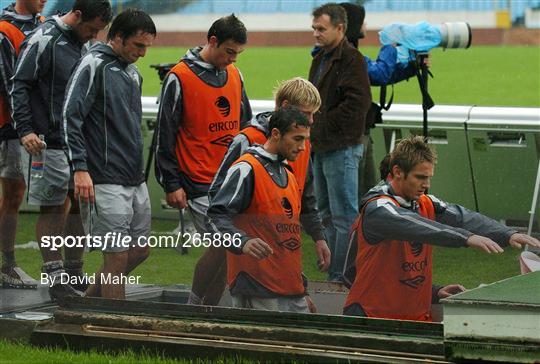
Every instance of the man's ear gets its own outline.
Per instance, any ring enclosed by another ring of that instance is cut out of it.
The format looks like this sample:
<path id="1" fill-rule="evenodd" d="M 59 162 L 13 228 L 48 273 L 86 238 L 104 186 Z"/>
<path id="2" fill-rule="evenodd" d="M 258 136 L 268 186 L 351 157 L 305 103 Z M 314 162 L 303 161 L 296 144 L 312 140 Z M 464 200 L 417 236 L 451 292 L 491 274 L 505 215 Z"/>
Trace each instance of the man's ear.
<path id="1" fill-rule="evenodd" d="M 391 169 L 392 175 L 395 178 L 404 178 L 404 174 L 400 167 L 396 165 L 393 165 Z"/>
<path id="2" fill-rule="evenodd" d="M 208 42 L 212 47 L 216 48 L 218 47 L 218 43 L 219 41 L 217 37 L 215 36 L 211 36 L 208 41 Z"/>
<path id="3" fill-rule="evenodd" d="M 75 10 L 74 12 L 73 10 L 73 16 L 74 14 L 77 20 L 77 24 L 78 23 L 82 22 L 82 12 L 79 10 Z"/>
<path id="4" fill-rule="evenodd" d="M 281 137 L 281 133 L 280 132 L 277 128 L 273 128 L 271 131 L 271 138 L 275 139 L 277 141 Z"/>
<path id="5" fill-rule="evenodd" d="M 289 100 L 283 100 L 280 106 L 280 108 L 284 108 L 289 106 L 291 104 L 287 101 Z"/>
<path id="6" fill-rule="evenodd" d="M 116 34 L 110 41 L 110 43 L 116 46 L 122 45 L 123 44 L 123 40 L 121 36 L 122 35 Z"/>

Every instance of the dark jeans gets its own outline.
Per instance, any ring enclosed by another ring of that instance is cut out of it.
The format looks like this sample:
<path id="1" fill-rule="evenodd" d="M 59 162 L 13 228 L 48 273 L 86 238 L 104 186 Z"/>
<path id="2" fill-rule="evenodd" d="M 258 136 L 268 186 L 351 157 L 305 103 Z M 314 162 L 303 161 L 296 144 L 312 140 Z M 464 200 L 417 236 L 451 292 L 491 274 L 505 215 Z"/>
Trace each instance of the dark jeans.
<path id="1" fill-rule="evenodd" d="M 361 158 L 359 166 L 358 191 L 359 202 L 364 194 L 365 194 L 373 187 L 377 184 L 379 180 L 378 171 L 376 170 L 373 153 L 373 142 L 369 134 L 362 137 L 362 143 L 364 150 L 363 158 Z"/>
<path id="2" fill-rule="evenodd" d="M 358 168 L 363 152 L 363 145 L 358 145 L 334 151 L 315 153 L 313 161 L 314 171 L 315 194 L 317 198 L 317 203 L 325 229 L 327 242 L 332 254 L 331 262 L 328 272 L 328 280 L 333 281 L 341 281 L 349 241 L 348 237 L 350 229 L 358 213 Z"/>

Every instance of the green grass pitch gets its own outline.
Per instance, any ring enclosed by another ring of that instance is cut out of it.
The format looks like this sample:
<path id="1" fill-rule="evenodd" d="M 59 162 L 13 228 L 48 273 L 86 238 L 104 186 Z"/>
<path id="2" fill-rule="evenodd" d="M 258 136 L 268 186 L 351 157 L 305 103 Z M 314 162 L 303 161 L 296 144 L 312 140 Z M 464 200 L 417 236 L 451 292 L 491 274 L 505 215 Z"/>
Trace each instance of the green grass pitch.
<path id="1" fill-rule="evenodd" d="M 485 46 L 474 46 L 466 50 L 450 50 L 434 49 L 431 54 L 433 78 L 429 80 L 429 90 L 436 104 L 455 105 L 503 106 L 522 107 L 540 107 L 540 51 L 538 47 L 530 46 L 509 46 L 505 47 Z M 271 99 L 273 89 L 279 81 L 285 80 L 296 76 L 307 77 L 311 58 L 309 47 L 279 47 L 265 48 L 248 46 L 238 59 L 237 65 L 243 74 L 248 95 L 251 99 Z M 185 54 L 186 48 L 170 48 L 150 48 L 146 57 L 139 60 L 137 64 L 144 78 L 143 89 L 144 96 L 158 96 L 160 88 L 157 72 L 149 67 L 151 63 L 176 62 Z M 395 103 L 408 103 L 417 104 L 421 103 L 421 96 L 416 78 L 395 85 Z M 378 47 L 360 47 L 363 53 L 375 59 L 378 52 Z M 373 87 L 373 99 L 378 101 L 378 87 Z"/>

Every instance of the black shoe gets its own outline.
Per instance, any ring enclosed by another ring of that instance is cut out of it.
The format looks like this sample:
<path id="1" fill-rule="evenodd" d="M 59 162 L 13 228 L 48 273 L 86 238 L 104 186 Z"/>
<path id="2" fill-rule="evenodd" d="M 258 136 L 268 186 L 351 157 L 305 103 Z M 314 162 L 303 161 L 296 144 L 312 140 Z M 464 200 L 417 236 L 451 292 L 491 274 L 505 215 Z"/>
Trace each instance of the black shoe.
<path id="1" fill-rule="evenodd" d="M 90 286 L 89 284 L 85 282 L 86 283 L 80 283 L 72 285 L 72 287 L 76 290 L 81 292 L 85 292 L 88 288 Z"/>
<path id="2" fill-rule="evenodd" d="M 90 285 L 88 282 L 88 277 L 85 273 L 81 275 L 77 275 L 76 277 L 76 281 L 77 283 L 71 285 L 74 289 L 78 291 L 85 292 Z M 75 276 L 70 276 L 70 283 L 74 281 L 73 277 Z"/>
<path id="3" fill-rule="evenodd" d="M 88 278 L 87 274 L 84 273 L 82 269 L 83 264 L 83 260 L 64 260 L 64 267 L 65 273 L 69 274 L 69 281 L 72 287 L 79 291 L 84 292 L 89 287 Z"/>
<path id="4" fill-rule="evenodd" d="M 58 301 L 60 304 L 66 297 L 83 297 L 85 296 L 84 292 L 78 291 L 72 286 L 68 284 L 56 284 L 49 288 L 49 296 L 53 302 Z"/>

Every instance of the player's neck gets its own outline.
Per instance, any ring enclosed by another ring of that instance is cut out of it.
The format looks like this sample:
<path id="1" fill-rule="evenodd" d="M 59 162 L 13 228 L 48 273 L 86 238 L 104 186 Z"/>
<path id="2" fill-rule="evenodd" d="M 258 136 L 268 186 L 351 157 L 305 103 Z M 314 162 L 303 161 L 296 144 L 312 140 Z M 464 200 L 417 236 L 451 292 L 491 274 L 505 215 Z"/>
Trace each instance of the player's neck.
<path id="1" fill-rule="evenodd" d="M 399 183 L 394 179 L 390 179 L 389 182 L 390 186 L 391 186 L 395 196 L 398 196 L 406 200 L 408 200 L 403 196 L 401 187 Z"/>
<path id="2" fill-rule="evenodd" d="M 14 7 L 15 12 L 20 15 L 33 15 L 26 7 L 21 4 L 22 3 L 17 2 Z"/>
<path id="3" fill-rule="evenodd" d="M 270 154 L 278 155 L 278 150 L 277 145 L 270 140 L 267 140 L 263 146 L 263 149 Z"/>
<path id="4" fill-rule="evenodd" d="M 201 60 L 209 64 L 213 64 L 212 61 L 212 59 L 210 53 L 209 46 L 208 44 L 204 46 L 199 53 L 199 58 L 200 56 Z"/>

